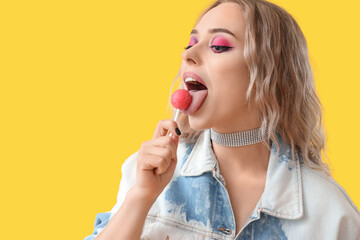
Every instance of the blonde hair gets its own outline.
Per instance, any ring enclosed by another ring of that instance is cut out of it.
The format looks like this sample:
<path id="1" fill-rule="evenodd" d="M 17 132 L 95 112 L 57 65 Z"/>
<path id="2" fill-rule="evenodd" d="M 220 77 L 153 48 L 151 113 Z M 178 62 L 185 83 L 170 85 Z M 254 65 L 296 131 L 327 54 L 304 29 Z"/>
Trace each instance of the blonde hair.
<path id="1" fill-rule="evenodd" d="M 253 103 L 259 111 L 263 139 L 265 139 L 265 129 L 268 129 L 270 140 L 274 142 L 278 150 L 279 145 L 275 134 L 280 134 L 283 143 L 289 144 L 291 151 L 291 159 L 295 161 L 295 151 L 300 155 L 301 163 L 309 168 L 322 171 L 327 175 L 331 175 L 329 166 L 322 161 L 321 153 L 324 149 L 324 155 L 328 160 L 325 150 L 325 136 L 322 121 L 322 105 L 316 93 L 312 71 L 309 60 L 307 43 L 302 31 L 292 16 L 279 6 L 263 0 L 217 0 L 210 5 L 198 18 L 194 25 L 195 26 L 208 11 L 221 4 L 227 2 L 237 3 L 242 7 L 246 23 L 244 49 L 244 56 L 250 72 L 250 82 L 245 99 L 250 105 L 250 99 L 253 99 Z M 184 139 L 188 141 L 194 141 L 201 132 L 190 128 L 186 114 L 181 114 L 178 121 Z M 179 78 L 180 70 L 173 83 Z M 184 88 L 182 81 L 180 88 Z"/>

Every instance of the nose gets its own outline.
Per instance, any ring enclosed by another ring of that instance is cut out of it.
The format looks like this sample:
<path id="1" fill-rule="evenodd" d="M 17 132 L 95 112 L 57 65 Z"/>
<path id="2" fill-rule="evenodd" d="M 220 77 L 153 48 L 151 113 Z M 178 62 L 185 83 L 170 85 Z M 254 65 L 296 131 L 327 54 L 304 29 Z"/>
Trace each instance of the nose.
<path id="1" fill-rule="evenodd" d="M 199 47 L 200 44 L 196 44 L 194 45 L 188 49 L 184 51 L 183 51 L 182 55 L 183 61 L 187 64 L 195 64 L 197 65 L 201 63 L 201 59 L 199 51 L 200 50 Z"/>

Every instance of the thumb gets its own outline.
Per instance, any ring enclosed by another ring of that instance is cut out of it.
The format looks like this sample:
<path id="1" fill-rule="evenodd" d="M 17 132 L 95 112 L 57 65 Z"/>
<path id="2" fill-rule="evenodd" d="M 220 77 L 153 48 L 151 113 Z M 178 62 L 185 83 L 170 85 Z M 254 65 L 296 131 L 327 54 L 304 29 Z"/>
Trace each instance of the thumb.
<path id="1" fill-rule="evenodd" d="M 172 139 L 174 140 L 176 147 L 177 148 L 178 147 L 179 137 L 178 135 L 174 135 L 173 137 L 172 135 Z"/>

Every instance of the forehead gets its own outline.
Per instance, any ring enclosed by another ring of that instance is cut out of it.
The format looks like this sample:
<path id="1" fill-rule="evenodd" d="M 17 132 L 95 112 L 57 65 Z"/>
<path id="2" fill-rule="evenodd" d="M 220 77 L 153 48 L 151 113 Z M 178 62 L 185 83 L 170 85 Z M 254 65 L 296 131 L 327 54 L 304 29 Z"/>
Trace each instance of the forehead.
<path id="1" fill-rule="evenodd" d="M 234 33 L 237 38 L 242 39 L 245 32 L 245 27 L 246 25 L 244 20 L 242 7 L 236 3 L 229 2 L 227 3 L 223 3 L 214 8 L 209 11 L 202 17 L 198 23 L 195 28 L 200 34 L 205 34 L 209 28 L 225 28 L 229 30 Z"/>

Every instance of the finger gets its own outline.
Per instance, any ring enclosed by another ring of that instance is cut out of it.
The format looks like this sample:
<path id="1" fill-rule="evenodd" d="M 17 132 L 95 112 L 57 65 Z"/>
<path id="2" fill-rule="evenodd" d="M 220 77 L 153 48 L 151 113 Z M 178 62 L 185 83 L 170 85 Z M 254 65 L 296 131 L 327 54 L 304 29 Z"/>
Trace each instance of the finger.
<path id="1" fill-rule="evenodd" d="M 164 174 L 172 174 L 174 171 L 176 167 L 177 162 L 177 158 L 174 158 L 170 159 L 166 159 L 166 163 L 160 160 L 159 164 L 158 162 L 158 166 L 154 171 L 154 173 L 159 175 Z"/>
<path id="2" fill-rule="evenodd" d="M 165 147 L 172 146 L 176 147 L 176 138 L 175 136 L 169 137 L 171 136 L 162 136 L 148 141 L 146 141 L 141 144 L 141 148 L 162 147 Z"/>
<path id="3" fill-rule="evenodd" d="M 165 173 L 168 169 L 172 161 L 176 161 L 169 158 L 165 158 L 161 156 L 157 155 L 148 155 L 143 159 L 145 159 L 140 165 L 140 169 L 143 170 L 147 171 L 154 170 L 155 173 L 157 174 L 161 174 Z"/>
<path id="4" fill-rule="evenodd" d="M 160 120 L 155 130 L 153 137 L 153 139 L 162 136 L 166 136 L 167 132 L 170 131 L 173 135 L 177 135 L 175 129 L 178 128 L 178 124 L 174 121 L 170 119 L 166 120 Z"/>
<path id="5" fill-rule="evenodd" d="M 168 159 L 174 158 L 173 159 L 177 158 L 176 149 L 176 147 L 174 146 L 169 146 L 165 147 L 159 146 L 160 147 L 155 146 L 151 146 L 153 147 L 150 147 L 142 149 L 142 152 L 141 152 L 143 156 L 148 155 L 154 155 L 158 156 Z M 175 144 L 173 143 L 172 143 L 173 145 Z M 172 139 L 171 141 L 173 141 Z"/>
<path id="6" fill-rule="evenodd" d="M 166 170 L 165 175 L 168 174 L 173 174 L 175 170 L 177 164 L 177 160 L 172 159 L 168 168 L 167 167 L 167 172 Z"/>
<path id="7" fill-rule="evenodd" d="M 149 141 L 149 145 L 145 146 L 144 148 L 145 151 L 149 152 L 151 151 L 151 154 L 155 154 L 156 156 L 155 150 L 152 150 L 155 147 L 168 148 L 170 149 L 172 153 L 171 157 L 173 158 L 176 157 L 177 147 L 179 137 L 177 136 L 170 137 L 168 136 L 165 136 Z"/>
<path id="8" fill-rule="evenodd" d="M 177 149 L 178 144 L 179 140 L 179 136 L 175 135 L 173 136 L 172 137 L 172 138 L 174 141 L 176 148 Z"/>
<path id="9" fill-rule="evenodd" d="M 159 175 L 165 173 L 168 169 L 172 161 L 173 160 L 169 159 L 159 158 L 157 164 L 157 166 L 154 172 Z"/>
<path id="10" fill-rule="evenodd" d="M 152 140 L 151 141 L 150 146 L 159 147 L 169 147 L 173 149 L 176 149 L 177 147 L 177 141 L 179 137 L 177 136 L 171 136 L 173 137 L 167 136 L 161 136 L 163 137 L 156 138 Z"/>
<path id="11" fill-rule="evenodd" d="M 163 158 L 163 157 L 156 155 L 146 155 L 140 163 L 140 170 L 149 171 L 160 168 L 163 169 L 168 165 L 166 159 Z"/>

